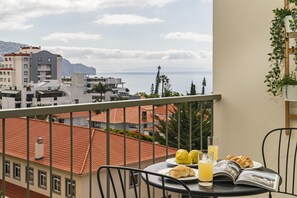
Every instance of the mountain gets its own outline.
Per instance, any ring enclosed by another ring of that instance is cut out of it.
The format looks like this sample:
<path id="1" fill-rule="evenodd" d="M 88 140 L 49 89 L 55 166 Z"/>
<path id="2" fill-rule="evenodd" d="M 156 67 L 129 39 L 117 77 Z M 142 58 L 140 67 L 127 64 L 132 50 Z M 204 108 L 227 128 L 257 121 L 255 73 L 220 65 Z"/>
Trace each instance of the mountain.
<path id="1" fill-rule="evenodd" d="M 79 64 L 73 64 L 68 61 L 68 60 L 63 58 L 62 63 L 62 76 L 72 76 L 70 75 L 76 72 L 77 73 L 83 73 L 91 75 L 96 75 L 96 69 L 92 67 L 87 66 L 83 64 L 77 63 Z M 9 53 L 15 53 L 19 51 L 21 46 L 28 46 L 25 44 L 16 43 L 12 42 L 8 42 L 0 41 L 0 63 L 2 60 L 2 55 Z"/>
<path id="2" fill-rule="evenodd" d="M 63 59 L 62 62 L 62 75 L 65 76 L 71 76 L 71 74 L 76 73 L 83 73 L 91 75 L 96 75 L 96 69 L 92 67 L 89 67 L 85 65 L 78 63 L 79 64 L 74 64 L 70 63 L 67 59 Z"/>

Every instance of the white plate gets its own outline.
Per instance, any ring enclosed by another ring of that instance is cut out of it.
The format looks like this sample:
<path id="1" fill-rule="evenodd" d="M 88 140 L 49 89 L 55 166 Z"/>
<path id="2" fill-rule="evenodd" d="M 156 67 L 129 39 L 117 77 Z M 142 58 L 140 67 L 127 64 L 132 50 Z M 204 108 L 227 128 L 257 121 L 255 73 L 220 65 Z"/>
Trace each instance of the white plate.
<path id="1" fill-rule="evenodd" d="M 175 158 L 168 158 L 166 161 L 167 164 L 176 166 L 177 165 L 185 165 L 189 167 L 198 168 L 198 164 L 179 164 L 177 163 Z"/>
<path id="2" fill-rule="evenodd" d="M 195 174 L 195 176 L 190 177 L 178 178 L 176 179 L 183 181 L 197 180 L 198 178 L 198 169 L 191 169 L 194 170 Z M 173 168 L 164 168 L 166 169 L 162 169 L 157 172 L 160 174 L 161 174 L 169 176 L 169 171 Z"/>
<path id="3" fill-rule="evenodd" d="M 254 161 L 253 160 L 253 165 L 255 166 L 248 168 L 243 168 L 246 170 L 257 169 L 262 167 L 263 165 L 261 163 Z"/>

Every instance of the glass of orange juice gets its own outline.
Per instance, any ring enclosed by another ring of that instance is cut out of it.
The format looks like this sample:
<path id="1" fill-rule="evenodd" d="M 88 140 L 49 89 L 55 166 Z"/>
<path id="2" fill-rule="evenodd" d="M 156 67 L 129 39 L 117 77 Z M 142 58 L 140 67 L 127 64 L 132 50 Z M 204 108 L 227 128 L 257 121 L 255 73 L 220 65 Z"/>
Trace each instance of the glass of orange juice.
<path id="1" fill-rule="evenodd" d="M 208 157 L 212 157 L 214 161 L 217 161 L 218 159 L 218 152 L 219 148 L 218 145 L 219 139 L 218 137 L 208 136 Z"/>
<path id="2" fill-rule="evenodd" d="M 204 154 L 202 160 L 199 160 L 198 165 L 198 173 L 199 185 L 207 187 L 209 187 L 213 185 L 213 160 L 210 158 L 209 158 L 207 154 Z"/>

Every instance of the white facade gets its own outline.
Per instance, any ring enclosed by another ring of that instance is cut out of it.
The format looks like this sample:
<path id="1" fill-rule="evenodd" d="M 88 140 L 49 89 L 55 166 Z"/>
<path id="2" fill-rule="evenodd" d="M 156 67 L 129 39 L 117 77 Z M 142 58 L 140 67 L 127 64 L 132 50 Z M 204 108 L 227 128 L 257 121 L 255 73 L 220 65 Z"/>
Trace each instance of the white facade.
<path id="1" fill-rule="evenodd" d="M 41 51 L 41 47 L 22 47 L 18 53 L 4 54 L 3 62 L 0 68 L 0 87 L 21 86 L 26 85 L 32 81 L 36 82 L 39 81 L 54 79 L 59 80 L 61 79 L 61 71 L 62 57 L 59 55 L 52 54 L 46 51 Z"/>
<path id="2" fill-rule="evenodd" d="M 12 87 L 9 89 L 2 89 L 1 94 L 2 92 L 2 97 L 1 104 L 3 109 L 19 108 L 39 106 L 50 106 L 67 104 L 84 103 L 92 103 L 92 95 L 84 93 L 83 87 L 60 84 L 59 85 L 58 80 L 47 80 L 42 82 L 34 84 L 34 83 L 28 85 L 23 87 Z"/>
<path id="3" fill-rule="evenodd" d="M 218 0 L 213 2 L 214 6 L 214 21 L 213 30 L 214 34 L 213 61 L 213 85 L 214 93 L 218 94 L 222 94 L 222 98 L 219 102 L 215 103 L 214 110 L 214 134 L 221 137 L 219 157 L 222 158 L 229 154 L 250 156 L 253 160 L 262 162 L 261 149 L 261 145 L 265 134 L 272 129 L 285 126 L 285 103 L 281 97 L 274 97 L 268 93 L 266 85 L 264 84 L 265 76 L 269 70 L 268 54 L 271 50 L 269 38 L 271 22 L 274 16 L 272 10 L 278 8 L 282 8 L 284 1 L 280 0 Z M 275 194 L 272 197 L 283 197 L 283 195 Z M 267 193 L 256 197 L 268 197 Z"/>

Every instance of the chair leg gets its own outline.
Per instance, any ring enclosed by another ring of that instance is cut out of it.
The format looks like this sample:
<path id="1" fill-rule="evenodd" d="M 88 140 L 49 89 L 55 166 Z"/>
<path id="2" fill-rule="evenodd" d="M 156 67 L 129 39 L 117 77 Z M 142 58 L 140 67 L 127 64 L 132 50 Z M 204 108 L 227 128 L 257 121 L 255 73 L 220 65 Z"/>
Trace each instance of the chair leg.
<path id="1" fill-rule="evenodd" d="M 272 194 L 273 193 L 269 192 L 269 198 L 272 198 Z"/>

